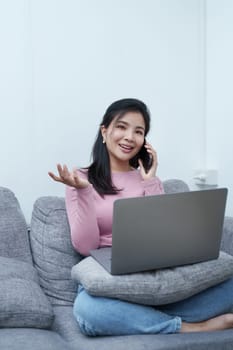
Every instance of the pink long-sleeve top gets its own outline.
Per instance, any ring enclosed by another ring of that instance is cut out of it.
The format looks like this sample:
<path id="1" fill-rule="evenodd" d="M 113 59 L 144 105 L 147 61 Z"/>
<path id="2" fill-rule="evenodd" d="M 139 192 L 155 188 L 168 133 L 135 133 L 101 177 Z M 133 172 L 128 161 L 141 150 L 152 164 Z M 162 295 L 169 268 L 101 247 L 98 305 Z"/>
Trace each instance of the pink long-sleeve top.
<path id="1" fill-rule="evenodd" d="M 150 195 L 163 194 L 164 192 L 162 183 L 158 177 L 147 180 L 143 180 L 139 171 L 137 170 L 133 170 L 128 172 L 118 172 L 112 173 L 112 181 L 116 188 L 121 189 L 116 195 L 106 195 L 102 197 L 98 194 L 91 184 L 85 188 L 81 189 L 76 189 L 72 187 L 66 186 L 66 194 L 65 198 L 66 202 L 66 207 L 71 233 L 71 240 L 74 247 L 80 254 L 87 256 L 90 254 L 90 250 L 106 246 L 112 246 L 112 230 L 113 204 L 116 199 L 130 197 L 145 196 Z M 86 174 L 82 172 L 79 172 L 80 176 L 86 178 Z"/>

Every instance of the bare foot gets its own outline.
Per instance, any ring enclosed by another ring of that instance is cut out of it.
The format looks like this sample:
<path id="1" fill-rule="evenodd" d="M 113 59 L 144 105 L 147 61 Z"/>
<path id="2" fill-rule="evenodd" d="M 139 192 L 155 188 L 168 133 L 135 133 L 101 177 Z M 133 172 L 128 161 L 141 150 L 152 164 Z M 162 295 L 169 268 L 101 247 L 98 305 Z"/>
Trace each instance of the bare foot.
<path id="1" fill-rule="evenodd" d="M 230 314 L 226 314 L 215 317 L 206 321 L 201 322 L 197 323 L 192 323 L 182 322 L 182 327 L 181 325 L 180 333 L 192 332 L 196 332 L 213 331 L 222 330 L 226 329 L 233 328 L 233 314 L 228 313 Z"/>

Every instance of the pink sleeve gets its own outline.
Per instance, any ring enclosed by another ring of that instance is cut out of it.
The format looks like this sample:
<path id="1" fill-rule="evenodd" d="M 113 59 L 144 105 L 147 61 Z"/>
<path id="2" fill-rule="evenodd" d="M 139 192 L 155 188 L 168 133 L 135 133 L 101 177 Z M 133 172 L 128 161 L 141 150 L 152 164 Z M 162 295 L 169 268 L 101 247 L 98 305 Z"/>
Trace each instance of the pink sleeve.
<path id="1" fill-rule="evenodd" d="M 158 177 L 154 177 L 154 178 L 147 180 L 142 181 L 142 182 L 144 189 L 145 196 L 154 195 L 164 194 L 164 190 L 163 185 L 161 181 Z"/>
<path id="2" fill-rule="evenodd" d="M 71 240 L 74 248 L 81 254 L 86 256 L 90 254 L 89 252 L 91 249 L 95 249 L 99 247 L 99 230 L 96 217 L 93 196 L 93 189 L 92 185 L 90 185 L 83 189 L 76 189 L 72 187 L 66 186 L 66 194 L 65 198 L 67 214 L 71 232 Z"/>

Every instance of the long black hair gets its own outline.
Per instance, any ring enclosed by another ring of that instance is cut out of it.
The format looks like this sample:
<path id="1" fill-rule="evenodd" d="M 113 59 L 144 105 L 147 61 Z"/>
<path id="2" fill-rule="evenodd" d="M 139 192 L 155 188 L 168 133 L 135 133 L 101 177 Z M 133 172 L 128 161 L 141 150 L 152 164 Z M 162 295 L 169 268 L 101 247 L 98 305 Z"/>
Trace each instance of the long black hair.
<path id="1" fill-rule="evenodd" d="M 95 189 L 100 195 L 109 194 L 116 194 L 120 191 L 112 183 L 109 155 L 105 144 L 103 144 L 102 137 L 101 129 L 99 129 L 96 138 L 92 151 L 92 162 L 88 168 L 88 179 Z M 131 98 L 126 98 L 113 102 L 107 109 L 104 115 L 100 126 L 107 128 L 115 117 L 117 116 L 121 117 L 128 112 L 132 111 L 141 113 L 144 119 L 145 125 L 145 137 L 149 131 L 150 127 L 150 113 L 146 105 L 141 101 L 137 99 Z M 129 162 L 132 167 L 136 169 L 139 165 L 137 160 L 140 158 L 146 171 L 150 168 L 150 158 L 144 146 L 144 144 L 137 155 L 132 158 Z M 145 145 L 145 139 L 144 142 Z"/>

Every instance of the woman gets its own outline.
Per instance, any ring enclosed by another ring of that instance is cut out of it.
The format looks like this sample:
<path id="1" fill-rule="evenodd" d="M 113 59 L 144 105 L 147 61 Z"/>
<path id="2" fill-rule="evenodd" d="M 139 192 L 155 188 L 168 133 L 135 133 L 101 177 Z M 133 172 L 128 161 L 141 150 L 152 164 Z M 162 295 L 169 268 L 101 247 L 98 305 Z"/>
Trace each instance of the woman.
<path id="1" fill-rule="evenodd" d="M 57 165 L 58 175 L 48 172 L 52 179 L 66 185 L 66 206 L 71 232 L 71 238 L 74 248 L 85 257 L 89 255 L 90 250 L 105 246 L 111 246 L 112 240 L 112 234 L 111 230 L 112 222 L 113 202 L 119 198 L 163 194 L 163 186 L 156 174 L 158 164 L 156 152 L 145 138 L 150 128 L 150 115 L 147 107 L 142 101 L 135 99 L 122 99 L 111 104 L 106 111 L 99 129 L 92 153 L 93 160 L 90 166 L 84 169 L 69 171 L 66 165 Z M 81 285 L 75 300 L 73 311 L 83 333 L 93 336 L 106 335 L 193 332 L 219 330 L 233 327 L 233 314 L 229 313 L 233 305 L 233 278 L 220 285 L 209 289 L 183 301 L 156 308 L 122 301 L 115 299 L 90 296 Z"/>

